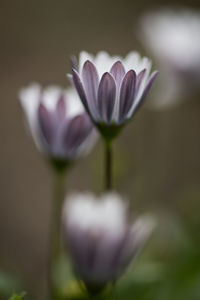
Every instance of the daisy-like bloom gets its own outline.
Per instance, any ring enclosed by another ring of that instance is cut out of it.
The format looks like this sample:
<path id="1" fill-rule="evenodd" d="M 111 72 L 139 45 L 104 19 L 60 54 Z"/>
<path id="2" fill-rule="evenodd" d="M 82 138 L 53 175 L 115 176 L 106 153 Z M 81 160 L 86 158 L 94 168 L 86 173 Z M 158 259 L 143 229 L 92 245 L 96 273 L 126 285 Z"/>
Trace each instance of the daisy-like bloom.
<path id="1" fill-rule="evenodd" d="M 72 195 L 67 198 L 63 208 L 62 220 L 64 231 L 64 237 L 67 243 L 69 252 L 75 272 L 78 278 L 83 281 L 88 289 L 100 289 L 106 286 L 107 283 L 115 281 L 120 276 L 131 261 L 139 252 L 154 228 L 155 223 L 153 218 L 149 216 L 138 217 L 133 224 L 129 224 L 128 209 L 128 205 L 123 202 L 120 196 L 114 193 L 109 193 L 104 195 L 98 200 L 93 194 L 76 194 Z"/>
<path id="2" fill-rule="evenodd" d="M 168 9 L 164 9 L 156 12 L 148 13 L 142 17 L 140 25 L 141 27 L 141 31 L 139 37 L 147 50 L 151 52 L 161 72 L 159 89 L 154 103 L 156 107 L 166 107 L 179 101 L 184 98 L 199 86 L 200 79 L 200 13 L 182 9 L 178 10 Z"/>
<path id="3" fill-rule="evenodd" d="M 85 154 L 91 147 L 94 143 L 96 139 L 95 129 L 88 116 L 75 90 L 70 88 L 65 90 L 58 87 L 53 86 L 43 89 L 37 84 L 32 84 L 26 88 L 22 89 L 19 94 L 20 101 L 25 113 L 29 128 L 36 144 L 40 150 L 46 154 L 51 160 L 65 161 L 69 162 Z"/>
<path id="4" fill-rule="evenodd" d="M 78 63 L 74 57 L 73 60 L 72 79 L 83 104 L 85 107 L 92 120 L 100 130 L 103 135 L 116 135 L 118 131 L 113 129 L 122 127 L 136 112 L 143 102 L 152 85 L 157 73 L 155 70 L 150 76 L 151 66 L 151 62 L 147 57 L 141 58 L 137 52 L 131 52 L 124 58 L 116 56 L 112 57 L 105 52 L 99 52 L 95 57 L 85 52 L 80 52 L 79 61 Z M 108 131 L 108 126 L 112 130 Z"/>

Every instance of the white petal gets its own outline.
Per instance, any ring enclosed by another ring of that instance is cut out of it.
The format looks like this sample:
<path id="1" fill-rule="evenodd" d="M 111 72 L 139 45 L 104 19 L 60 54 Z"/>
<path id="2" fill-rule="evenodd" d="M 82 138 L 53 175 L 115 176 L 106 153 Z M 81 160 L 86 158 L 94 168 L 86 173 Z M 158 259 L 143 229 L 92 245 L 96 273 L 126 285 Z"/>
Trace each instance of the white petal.
<path id="1" fill-rule="evenodd" d="M 37 84 L 32 84 L 26 88 L 23 88 L 19 93 L 19 98 L 22 106 L 27 117 L 27 119 L 31 127 L 33 126 L 34 127 L 33 121 L 35 121 L 35 117 L 36 113 L 39 103 L 41 95 L 41 89 L 39 85 Z"/>
<path id="2" fill-rule="evenodd" d="M 66 112 L 66 117 L 71 118 L 75 116 L 84 112 L 84 108 L 78 95 L 75 89 L 71 87 L 70 87 L 66 89 L 65 90 L 60 87 L 56 86 L 50 86 L 46 88 L 45 88 L 43 92 L 41 100 L 43 103 L 48 109 L 53 111 L 56 107 L 57 103 L 59 100 L 61 95 L 64 95 L 65 102 L 67 107 Z"/>
<path id="3" fill-rule="evenodd" d="M 94 63 L 96 67 L 100 78 L 102 77 L 102 76 L 105 72 L 109 72 L 112 66 L 116 61 L 121 60 L 122 60 L 122 58 L 118 56 L 110 56 L 107 52 L 103 51 L 100 51 L 96 56 L 94 59 Z"/>
<path id="4" fill-rule="evenodd" d="M 69 219 L 67 223 L 85 230 L 90 230 L 99 232 L 103 232 L 106 234 L 119 234 L 125 228 L 126 224 L 126 211 L 127 207 L 124 204 L 121 199 L 116 193 L 110 193 L 105 195 L 100 199 L 96 199 L 96 197 L 91 194 L 80 194 L 71 195 L 66 202 L 64 211 L 66 212 L 65 216 Z"/>
<path id="5" fill-rule="evenodd" d="M 44 89 L 42 95 L 41 102 L 42 100 L 42 102 L 48 110 L 52 110 L 53 111 L 56 107 L 56 105 L 63 91 L 60 87 L 56 86 L 49 86 L 45 88 Z"/>
<path id="6" fill-rule="evenodd" d="M 146 70 L 147 68 L 146 77 L 148 77 L 151 67 L 151 61 L 146 57 L 141 57 L 138 52 L 133 51 L 128 54 L 123 61 L 125 67 L 127 71 L 131 69 L 135 70 L 136 74 L 137 74 L 145 68 Z"/>
<path id="7" fill-rule="evenodd" d="M 138 71 L 140 60 L 140 56 L 138 52 L 134 51 L 132 52 L 131 52 L 127 55 L 123 61 L 124 65 L 126 69 L 126 71 L 133 69 L 138 73 Z"/>
<path id="8" fill-rule="evenodd" d="M 41 150 L 40 140 L 39 142 L 38 133 L 38 128 L 37 111 L 41 97 L 41 88 L 39 84 L 34 83 L 25 88 L 23 88 L 19 93 L 19 99 L 25 113 L 27 121 L 29 127 L 36 144 Z"/>
<path id="9" fill-rule="evenodd" d="M 67 109 L 66 111 L 67 117 L 69 117 L 71 118 L 75 116 L 84 112 L 85 110 L 79 97 L 75 89 L 73 88 L 69 88 L 65 90 L 64 93 L 67 105 Z"/>
<path id="10" fill-rule="evenodd" d="M 92 62 L 94 61 L 94 59 L 93 55 L 92 55 L 85 51 L 81 51 L 83 52 L 80 52 L 79 57 L 79 70 L 78 70 L 81 77 L 81 75 L 82 69 L 85 62 L 88 60 Z"/>

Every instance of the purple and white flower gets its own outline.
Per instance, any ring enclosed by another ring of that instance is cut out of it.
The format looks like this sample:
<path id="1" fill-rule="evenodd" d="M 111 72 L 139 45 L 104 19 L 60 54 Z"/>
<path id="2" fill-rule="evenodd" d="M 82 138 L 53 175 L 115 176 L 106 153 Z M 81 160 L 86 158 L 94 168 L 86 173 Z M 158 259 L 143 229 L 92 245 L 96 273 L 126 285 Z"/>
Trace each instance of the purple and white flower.
<path id="1" fill-rule="evenodd" d="M 119 195 L 114 193 L 109 193 L 104 195 L 98 200 L 93 194 L 76 194 L 69 196 L 64 205 L 63 209 L 62 220 L 64 232 L 64 237 L 66 241 L 76 275 L 84 282 L 87 287 L 91 288 L 96 287 L 100 288 L 105 286 L 109 282 L 116 280 L 120 276 L 131 261 L 139 252 L 153 230 L 155 223 L 154 219 L 149 216 L 138 217 L 133 224 L 129 224 L 128 209 L 128 205 L 124 203 Z"/>
<path id="2" fill-rule="evenodd" d="M 147 57 L 141 58 L 137 52 L 131 52 L 124 58 L 117 56 L 110 56 L 105 52 L 99 52 L 95 57 L 85 52 L 81 52 L 79 58 L 79 64 L 74 57 L 71 63 L 73 63 L 72 76 L 71 78 L 73 81 L 81 100 L 92 120 L 96 124 L 102 124 L 119 126 L 123 124 L 132 117 L 143 102 L 152 85 L 157 73 L 156 71 L 150 74 L 151 68 L 151 62 Z"/>
<path id="3" fill-rule="evenodd" d="M 40 150 L 52 159 L 58 159 L 70 161 L 75 159 L 85 154 L 89 150 L 96 140 L 96 135 L 94 127 L 85 111 L 83 106 L 74 89 L 69 88 L 65 90 L 55 86 L 52 86 L 42 89 L 39 84 L 33 84 L 21 90 L 19 94 L 20 101 L 25 113 L 29 128 L 36 144 Z"/>
<path id="4" fill-rule="evenodd" d="M 154 97 L 151 103 L 153 108 L 166 108 L 189 96 L 191 99 L 191 92 L 196 90 L 199 86 L 200 78 L 200 13 L 196 11 L 192 11 L 185 9 L 179 9 L 167 8 L 147 13 L 140 19 L 140 28 L 139 39 L 154 58 L 157 65 L 158 65 L 161 75 L 159 79 L 160 81 Z"/>

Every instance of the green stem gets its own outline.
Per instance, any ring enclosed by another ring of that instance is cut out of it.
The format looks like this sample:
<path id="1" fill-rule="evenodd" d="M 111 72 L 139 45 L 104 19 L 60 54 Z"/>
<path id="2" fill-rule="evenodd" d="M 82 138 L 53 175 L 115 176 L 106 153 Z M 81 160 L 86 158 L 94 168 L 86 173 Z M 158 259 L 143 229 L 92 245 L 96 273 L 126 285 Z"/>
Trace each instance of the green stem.
<path id="1" fill-rule="evenodd" d="M 109 142 L 105 141 L 105 189 L 106 191 L 110 191 L 112 188 L 112 153 L 111 142 Z"/>
<path id="2" fill-rule="evenodd" d="M 55 292 L 54 287 L 53 276 L 53 272 L 54 266 L 61 254 L 61 237 L 60 239 L 61 231 L 61 212 L 64 198 L 65 194 L 65 183 L 67 167 L 63 168 L 58 168 L 54 167 L 54 171 L 53 194 L 53 201 L 51 211 L 50 227 L 49 250 L 49 266 L 48 270 L 49 282 L 49 287 L 50 299 L 54 300 L 54 294 Z"/>
<path id="3" fill-rule="evenodd" d="M 52 225 L 51 243 L 52 251 L 52 260 L 55 261 L 59 256 L 61 252 L 60 233 L 61 215 L 61 211 L 64 199 L 65 193 L 65 182 L 66 174 L 65 172 L 61 172 L 55 171 L 54 188 L 54 196 L 52 214 L 52 221 L 51 219 Z"/>

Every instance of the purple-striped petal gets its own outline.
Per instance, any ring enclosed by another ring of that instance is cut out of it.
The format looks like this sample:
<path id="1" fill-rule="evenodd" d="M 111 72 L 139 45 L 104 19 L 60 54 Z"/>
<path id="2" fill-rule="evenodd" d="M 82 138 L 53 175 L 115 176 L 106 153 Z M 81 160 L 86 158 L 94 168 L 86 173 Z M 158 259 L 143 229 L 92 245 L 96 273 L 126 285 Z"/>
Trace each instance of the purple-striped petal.
<path id="1" fill-rule="evenodd" d="M 132 106 L 134 101 L 135 90 L 136 80 L 136 75 L 135 71 L 131 70 L 127 72 L 124 78 L 121 86 L 120 95 L 120 100 L 119 115 L 120 121 L 124 119 Z"/>
<path id="2" fill-rule="evenodd" d="M 64 95 L 61 95 L 60 98 L 57 103 L 56 108 L 56 112 L 59 119 L 62 120 L 65 118 L 66 114 L 66 105 Z"/>
<path id="3" fill-rule="evenodd" d="M 79 75 L 75 69 L 72 69 L 73 79 L 74 84 L 81 100 L 86 110 L 89 112 L 87 100 L 83 86 L 81 81 Z"/>
<path id="4" fill-rule="evenodd" d="M 116 61 L 118 62 L 115 62 L 111 68 L 110 72 L 113 76 L 116 82 L 117 87 L 120 87 L 121 82 L 125 74 L 125 69 L 123 65 L 120 61 Z"/>
<path id="5" fill-rule="evenodd" d="M 85 92 L 88 102 L 88 104 L 92 113 L 94 117 L 97 117 L 98 113 L 97 108 L 97 92 L 98 88 L 99 80 L 98 74 L 96 68 L 91 61 L 86 61 L 84 64 L 82 71 L 82 76 L 83 84 Z"/>
<path id="6" fill-rule="evenodd" d="M 66 125 L 66 127 L 64 130 L 64 147 L 65 145 L 66 149 L 71 150 L 75 149 L 81 145 L 81 144 L 87 137 L 91 132 L 93 128 L 93 126 L 89 119 L 88 115 L 85 113 L 72 118 Z"/>
<path id="7" fill-rule="evenodd" d="M 76 56 L 72 55 L 70 58 L 70 60 L 73 70 L 74 68 L 77 72 L 78 70 L 78 62 Z"/>
<path id="8" fill-rule="evenodd" d="M 50 145 L 52 144 L 54 135 L 54 129 L 52 117 L 51 113 L 49 112 L 43 104 L 40 104 L 38 110 L 38 118 L 41 131 L 44 138 L 46 142 Z"/>
<path id="9" fill-rule="evenodd" d="M 158 74 L 158 71 L 154 71 L 151 75 L 150 78 L 149 78 L 143 93 L 140 99 L 137 104 L 132 113 L 132 115 L 140 108 L 144 101 L 154 82 Z"/>
<path id="10" fill-rule="evenodd" d="M 143 69 L 137 76 L 136 83 L 135 94 L 136 96 L 138 92 L 141 84 L 144 78 L 146 73 L 146 69 Z"/>
<path id="11" fill-rule="evenodd" d="M 129 264 L 132 259 L 134 259 L 141 250 L 144 245 L 152 233 L 153 229 L 154 229 L 156 224 L 154 219 L 150 217 L 142 217 L 137 219 L 129 230 L 129 232 L 123 248 L 120 254 L 120 256 L 118 262 L 119 263 L 122 270 Z"/>
<path id="12" fill-rule="evenodd" d="M 122 234 L 116 235 L 102 235 L 101 239 L 99 239 L 99 242 L 97 251 L 96 268 L 96 272 L 98 272 L 101 276 L 105 278 L 105 274 L 106 274 L 108 278 L 112 278 L 116 276 L 116 272 L 118 267 L 118 262 L 120 255 L 125 243 L 126 243 L 127 236 L 126 229 Z M 101 254 L 104 253 L 104 255 Z"/>
<path id="13" fill-rule="evenodd" d="M 98 94 L 98 106 L 100 114 L 100 115 L 105 122 L 110 122 L 111 120 L 115 102 L 116 96 L 116 87 L 115 82 L 112 76 L 107 72 L 108 73 L 104 73 L 102 77 L 99 85 Z"/>
<path id="14" fill-rule="evenodd" d="M 91 273 L 91 258 L 93 250 L 97 246 L 93 243 L 91 243 L 89 233 L 81 229 L 77 228 L 75 229 L 77 230 L 73 230 L 73 226 L 68 232 L 68 246 L 70 250 L 72 260 L 74 264 L 75 268 L 75 269 L 78 273 L 79 276 L 83 276 L 84 277 Z"/>

